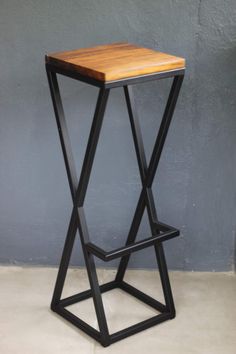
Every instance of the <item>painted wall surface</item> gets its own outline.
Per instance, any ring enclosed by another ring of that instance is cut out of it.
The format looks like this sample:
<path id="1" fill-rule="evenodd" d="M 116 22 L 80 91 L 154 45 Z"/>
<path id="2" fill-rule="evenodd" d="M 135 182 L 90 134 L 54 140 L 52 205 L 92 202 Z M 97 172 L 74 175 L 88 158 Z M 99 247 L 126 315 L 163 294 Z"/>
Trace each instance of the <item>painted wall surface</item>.
<path id="1" fill-rule="evenodd" d="M 190 270 L 231 270 L 235 262 L 236 191 L 236 0 L 167 0 L 163 1 L 145 0 L 56 0 L 47 1 L 25 0 L 1 0 L 0 13 L 0 209 L 0 263 L 58 265 L 70 216 L 72 204 L 44 68 L 44 53 L 119 41 L 128 41 L 185 57 L 187 62 L 186 77 L 163 153 L 153 188 L 160 220 L 181 229 L 181 237 L 165 244 L 169 266 L 173 269 Z M 87 195 L 85 209 L 92 240 L 100 246 L 110 249 L 124 244 L 141 186 L 123 93 L 121 89 L 114 89 L 111 93 Z M 60 78 L 63 99 L 78 170 L 80 169 L 97 96 L 99 89 L 65 78 Z M 170 84 L 169 79 L 136 86 L 134 91 L 147 151 L 150 156 Z M 155 257 L 152 249 L 147 249 L 132 256 L 130 266 L 155 268 Z M 84 265 L 80 245 L 77 241 L 71 264 Z M 150 236 L 145 217 L 138 238 Z"/>

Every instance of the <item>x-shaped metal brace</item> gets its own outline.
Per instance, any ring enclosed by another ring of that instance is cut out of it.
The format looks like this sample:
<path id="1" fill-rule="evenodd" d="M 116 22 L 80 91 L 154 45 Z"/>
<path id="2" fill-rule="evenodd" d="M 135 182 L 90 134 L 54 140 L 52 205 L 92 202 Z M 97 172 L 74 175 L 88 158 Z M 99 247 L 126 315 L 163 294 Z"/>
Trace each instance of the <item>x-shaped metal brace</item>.
<path id="1" fill-rule="evenodd" d="M 51 309 L 91 336 L 105 346 L 150 327 L 156 324 L 175 317 L 175 310 L 165 257 L 162 242 L 179 235 L 178 230 L 158 221 L 153 195 L 151 188 L 171 121 L 183 79 L 183 74 L 177 74 L 174 78 L 164 113 L 148 166 L 147 164 L 142 136 L 131 90 L 131 86 L 123 85 L 131 126 L 142 184 L 142 188 L 138 202 L 125 246 L 113 251 L 107 252 L 90 242 L 88 230 L 83 207 L 90 176 L 110 89 L 106 88 L 100 88 L 94 115 L 79 181 L 76 174 L 76 170 L 57 80 L 56 72 L 50 70 L 50 66 L 46 66 L 48 80 L 61 144 L 73 203 L 73 208 L 59 269 L 51 305 Z M 157 310 L 160 314 L 113 334 L 109 334 L 101 293 L 114 289 L 120 288 Z M 131 253 L 153 245 L 154 245 L 165 301 L 164 305 L 127 283 L 123 280 L 128 264 Z M 87 271 L 91 289 L 61 300 L 62 292 L 77 230 L 79 233 Z M 66 307 L 92 296 L 98 321 L 99 331 L 95 329 L 66 309 Z M 94 259 L 94 254 L 105 262 L 117 258 L 121 258 L 115 280 L 99 286 Z M 148 238 L 135 242 L 136 236 L 146 207 L 152 235 Z"/>

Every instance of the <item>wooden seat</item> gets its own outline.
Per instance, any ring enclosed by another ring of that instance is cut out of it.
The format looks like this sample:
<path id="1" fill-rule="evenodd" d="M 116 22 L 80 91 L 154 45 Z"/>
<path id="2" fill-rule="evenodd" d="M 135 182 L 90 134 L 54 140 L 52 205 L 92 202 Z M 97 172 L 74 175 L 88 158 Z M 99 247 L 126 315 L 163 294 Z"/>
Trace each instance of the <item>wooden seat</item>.
<path id="1" fill-rule="evenodd" d="M 157 51 L 128 43 L 112 43 L 114 44 L 102 45 L 94 47 L 54 53 L 46 55 L 46 63 L 52 64 L 65 70 L 73 71 L 85 76 L 104 82 L 113 81 L 140 76 L 179 69 L 183 69 L 185 66 L 185 59 Z"/>

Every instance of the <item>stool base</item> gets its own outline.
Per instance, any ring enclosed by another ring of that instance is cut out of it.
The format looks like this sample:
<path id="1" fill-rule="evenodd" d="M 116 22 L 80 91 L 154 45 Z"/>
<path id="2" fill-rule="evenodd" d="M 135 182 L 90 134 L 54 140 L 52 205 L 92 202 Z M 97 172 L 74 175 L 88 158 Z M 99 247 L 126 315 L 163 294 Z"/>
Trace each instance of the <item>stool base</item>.
<path id="1" fill-rule="evenodd" d="M 107 336 L 104 338 L 101 333 L 92 327 L 82 320 L 66 309 L 66 307 L 87 299 L 92 297 L 92 292 L 90 289 L 82 292 L 78 294 L 68 297 L 59 301 L 59 303 L 55 305 L 51 304 L 51 309 L 58 314 L 84 332 L 99 342 L 102 346 L 106 347 L 113 343 L 144 330 L 170 319 L 173 319 L 175 316 L 175 311 L 168 311 L 167 307 L 158 301 L 129 284 L 124 281 L 119 282 L 111 281 L 100 286 L 100 292 L 103 293 L 117 288 L 122 290 L 148 305 L 161 313 L 143 321 Z"/>

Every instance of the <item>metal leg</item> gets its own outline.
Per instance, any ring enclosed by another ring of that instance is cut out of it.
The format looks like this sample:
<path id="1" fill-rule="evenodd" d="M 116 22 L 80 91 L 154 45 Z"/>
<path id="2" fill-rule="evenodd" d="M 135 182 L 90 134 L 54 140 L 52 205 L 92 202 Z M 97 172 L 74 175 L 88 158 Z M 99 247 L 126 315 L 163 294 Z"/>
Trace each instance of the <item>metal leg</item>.
<path id="1" fill-rule="evenodd" d="M 176 102 L 182 81 L 182 76 L 175 77 L 155 144 L 149 165 L 147 166 L 142 137 L 137 116 L 134 110 L 134 105 L 131 90 L 128 86 L 124 87 L 126 100 L 142 183 L 142 189 L 127 239 L 126 246 L 113 252 L 104 253 L 90 242 L 83 206 L 102 124 L 109 93 L 109 88 L 100 89 L 81 172 L 78 182 L 67 126 L 64 115 L 56 73 L 46 66 L 49 85 L 61 144 L 73 203 L 73 208 L 58 273 L 51 305 L 52 310 L 56 312 L 105 346 L 173 317 L 175 312 L 163 247 L 161 242 L 156 240 L 161 231 L 156 226 L 160 225 L 157 216 L 151 188 Z M 109 333 L 102 300 L 101 293 L 114 289 L 119 288 L 141 300 L 161 313 L 149 319 L 111 335 Z M 166 305 L 162 304 L 123 281 L 124 276 L 129 260 L 130 252 L 141 249 L 154 244 Z M 77 230 L 79 231 L 80 239 L 91 289 L 61 300 L 62 292 Z M 67 310 L 65 307 L 92 296 L 98 322 L 99 332 Z M 115 280 L 99 286 L 94 259 L 94 253 L 106 261 L 122 256 Z M 135 240 L 145 208 L 146 206 L 153 237 L 131 246 L 129 245 Z M 167 231 L 163 236 L 162 240 L 170 236 Z M 162 224 L 164 231 L 167 226 Z M 171 235 L 177 235 L 172 231 Z"/>
<path id="2" fill-rule="evenodd" d="M 67 234 L 65 243 L 63 251 L 59 268 L 55 286 L 53 296 L 51 303 L 51 308 L 54 312 L 57 305 L 58 305 L 60 301 L 65 280 L 73 247 L 76 234 L 77 230 L 77 226 L 76 217 L 74 210 L 73 210 L 70 221 Z"/>
<path id="3" fill-rule="evenodd" d="M 151 230 L 153 236 L 156 236 L 159 232 L 156 227 L 158 220 L 153 195 L 151 188 L 152 184 L 158 165 L 165 140 L 174 110 L 183 79 L 183 76 L 177 76 L 174 79 L 166 106 L 165 110 L 151 157 L 149 167 L 147 164 L 142 136 L 141 131 L 132 93 L 131 87 L 125 86 L 124 91 L 129 115 L 133 137 L 137 157 L 142 185 L 142 190 L 131 226 L 126 244 L 127 245 L 134 242 L 139 228 L 145 207 L 147 207 L 147 211 Z M 156 243 L 154 246 L 162 284 L 167 310 L 171 312 L 174 318 L 175 310 L 168 274 L 163 247 L 162 243 Z M 122 257 L 119 266 L 116 277 L 116 281 L 122 281 L 129 262 L 130 254 Z"/>
<path id="4" fill-rule="evenodd" d="M 100 332 L 94 331 L 90 326 L 82 324 L 80 328 L 84 330 L 88 329 L 90 335 L 94 334 L 95 339 L 99 339 L 103 345 L 108 345 L 109 341 L 109 334 L 99 286 L 96 271 L 94 259 L 93 255 L 88 252 L 85 245 L 89 240 L 87 226 L 83 210 L 84 199 L 89 181 L 92 166 L 95 154 L 107 101 L 109 93 L 109 89 L 100 89 L 87 147 L 80 177 L 79 182 L 77 180 L 76 171 L 69 137 L 63 110 L 56 74 L 47 70 L 47 72 L 50 90 L 54 108 L 61 144 L 69 182 L 72 197 L 74 205 L 63 252 L 58 274 L 53 296 L 51 307 L 55 312 L 58 312 L 68 319 L 68 313 L 65 313 L 60 307 L 60 300 L 72 250 L 77 229 L 79 230 L 80 237 L 86 266 L 96 313 Z"/>

